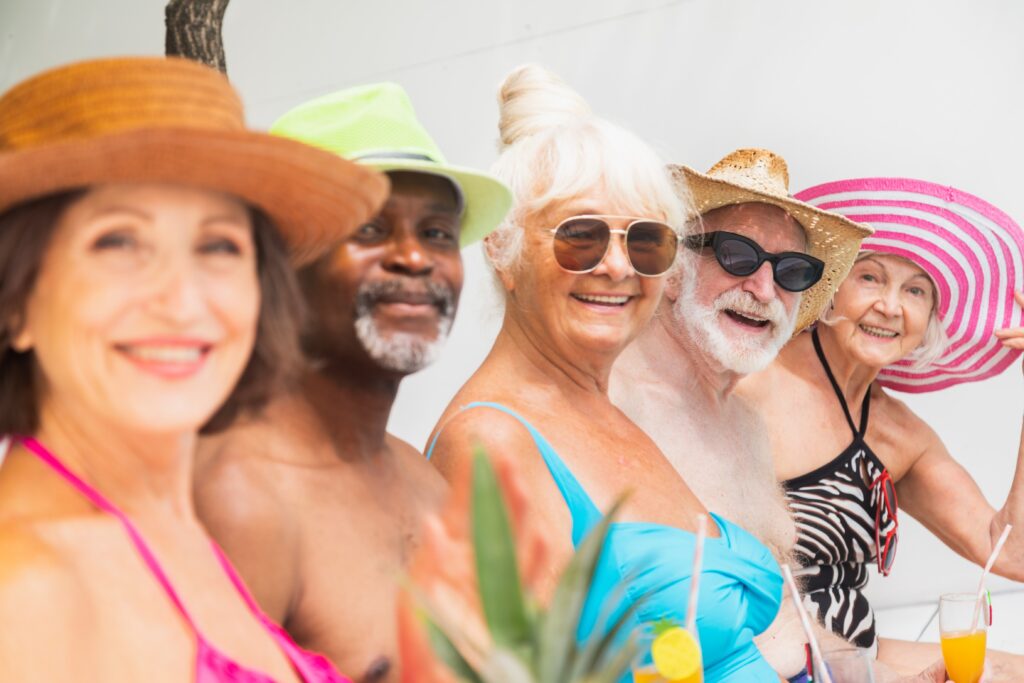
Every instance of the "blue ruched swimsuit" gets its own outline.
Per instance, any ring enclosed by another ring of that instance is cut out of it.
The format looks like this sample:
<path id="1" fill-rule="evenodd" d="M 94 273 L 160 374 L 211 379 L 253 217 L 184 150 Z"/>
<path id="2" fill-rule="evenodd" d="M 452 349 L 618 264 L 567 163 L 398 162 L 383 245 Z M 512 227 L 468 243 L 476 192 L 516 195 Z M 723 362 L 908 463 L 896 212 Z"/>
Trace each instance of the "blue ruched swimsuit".
<path id="1" fill-rule="evenodd" d="M 778 676 L 760 653 L 752 639 L 772 624 L 781 603 L 783 581 L 777 562 L 764 545 L 742 528 L 712 513 L 721 537 L 706 539 L 696 625 L 704 659 L 704 683 L 759 683 L 778 680 Z M 577 635 L 581 642 L 643 596 L 647 596 L 633 617 L 635 627 L 667 617 L 680 624 L 686 619 L 695 537 L 693 533 L 669 526 L 646 522 L 613 522 L 584 609 Z M 492 407 L 517 419 L 529 431 L 572 515 L 572 540 L 575 548 L 603 516 L 600 511 L 549 443 L 529 422 L 507 407 L 497 403 L 475 402 L 463 408 Z M 438 437 L 434 438 L 425 457 L 430 458 Z M 619 683 L 628 683 L 631 677 L 625 676 Z"/>

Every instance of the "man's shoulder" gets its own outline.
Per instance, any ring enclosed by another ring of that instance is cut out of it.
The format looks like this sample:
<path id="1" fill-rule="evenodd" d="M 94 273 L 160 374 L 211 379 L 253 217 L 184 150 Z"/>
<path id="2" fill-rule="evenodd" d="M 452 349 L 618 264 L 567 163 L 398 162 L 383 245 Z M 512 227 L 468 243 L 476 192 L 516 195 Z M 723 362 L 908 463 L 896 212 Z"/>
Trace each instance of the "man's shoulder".
<path id="1" fill-rule="evenodd" d="M 215 532 L 249 530 L 254 533 L 265 533 L 270 529 L 281 530 L 295 508 L 288 501 L 302 495 L 295 491 L 292 470 L 300 443 L 291 439 L 273 424 L 261 418 L 247 420 L 219 434 L 204 438 L 200 441 L 193 480 L 196 505 L 201 517 Z"/>
<path id="2" fill-rule="evenodd" d="M 260 473 L 278 482 L 283 475 L 281 471 L 291 465 L 308 464 L 322 446 L 323 436 L 313 426 L 314 421 L 311 410 L 300 395 L 288 394 L 277 398 L 257 415 L 250 415 L 240 419 L 224 431 L 200 439 L 196 471 L 212 468 L 228 471 L 244 471 L 257 480 Z"/>

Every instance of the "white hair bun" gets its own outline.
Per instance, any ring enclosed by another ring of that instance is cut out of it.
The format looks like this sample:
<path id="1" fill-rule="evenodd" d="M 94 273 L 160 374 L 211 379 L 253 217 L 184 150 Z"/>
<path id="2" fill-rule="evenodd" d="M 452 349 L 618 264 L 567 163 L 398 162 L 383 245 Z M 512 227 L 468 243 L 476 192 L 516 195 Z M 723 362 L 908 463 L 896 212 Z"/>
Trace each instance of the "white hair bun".
<path id="1" fill-rule="evenodd" d="M 549 130 L 594 115 L 585 100 L 553 73 L 538 64 L 526 64 L 516 68 L 504 79 L 499 92 L 499 120 L 500 148 L 504 148 L 543 130 Z"/>

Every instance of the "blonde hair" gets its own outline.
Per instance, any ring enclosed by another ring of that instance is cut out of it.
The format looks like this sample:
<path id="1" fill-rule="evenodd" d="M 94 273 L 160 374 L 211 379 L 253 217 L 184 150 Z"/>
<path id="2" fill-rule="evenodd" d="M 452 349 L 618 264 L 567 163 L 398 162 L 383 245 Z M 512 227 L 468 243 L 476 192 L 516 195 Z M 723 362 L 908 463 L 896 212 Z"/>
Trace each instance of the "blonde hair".
<path id="1" fill-rule="evenodd" d="M 943 324 L 938 315 L 938 289 L 931 276 L 925 273 L 932 285 L 933 297 L 933 302 L 925 332 L 921 344 L 906 358 L 913 361 L 912 368 L 916 370 L 922 370 L 933 364 L 941 358 L 948 348 L 950 341 Z M 904 257 L 870 250 L 861 250 L 855 259 L 856 263 L 868 257 L 878 255 L 891 256 L 902 259 L 918 267 L 916 263 Z M 839 318 L 832 317 L 831 306 L 818 319 L 827 326 L 838 322 Z"/>
<path id="2" fill-rule="evenodd" d="M 491 171 L 511 188 L 514 198 L 513 209 L 494 233 L 488 237 L 488 256 L 495 269 L 506 270 L 517 263 L 521 252 L 524 219 L 554 203 L 567 201 L 597 190 L 613 204 L 630 207 L 642 216 L 659 217 L 682 234 L 691 205 L 677 193 L 665 164 L 651 148 L 634 134 L 595 115 L 581 96 L 548 70 L 538 65 L 528 64 L 515 69 L 504 79 L 499 92 L 500 155 Z"/>

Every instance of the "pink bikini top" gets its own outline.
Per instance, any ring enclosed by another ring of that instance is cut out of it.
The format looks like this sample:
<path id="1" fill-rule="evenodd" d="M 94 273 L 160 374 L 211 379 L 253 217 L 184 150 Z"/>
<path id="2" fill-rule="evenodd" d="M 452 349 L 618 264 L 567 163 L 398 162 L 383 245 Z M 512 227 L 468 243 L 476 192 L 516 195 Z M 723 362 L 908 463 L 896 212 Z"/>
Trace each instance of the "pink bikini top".
<path id="1" fill-rule="evenodd" d="M 119 519 L 142 558 L 194 634 L 197 642 L 195 678 L 196 683 L 274 683 L 274 679 L 260 672 L 244 668 L 216 649 L 200 632 L 155 557 L 138 531 L 125 514 L 118 509 L 97 491 L 70 471 L 51 453 L 33 438 L 24 438 L 20 441 L 30 450 L 100 509 Z M 324 656 L 300 649 L 284 630 L 263 613 L 219 546 L 211 540 L 213 551 L 227 575 L 250 609 L 285 654 L 304 683 L 352 683 L 349 679 L 341 675 Z"/>

